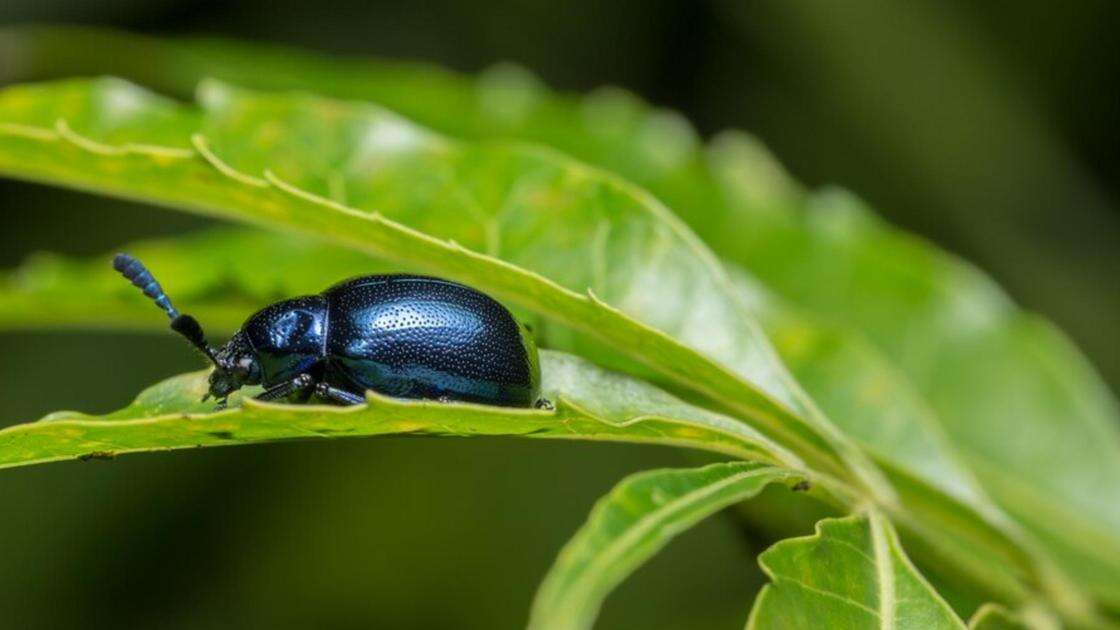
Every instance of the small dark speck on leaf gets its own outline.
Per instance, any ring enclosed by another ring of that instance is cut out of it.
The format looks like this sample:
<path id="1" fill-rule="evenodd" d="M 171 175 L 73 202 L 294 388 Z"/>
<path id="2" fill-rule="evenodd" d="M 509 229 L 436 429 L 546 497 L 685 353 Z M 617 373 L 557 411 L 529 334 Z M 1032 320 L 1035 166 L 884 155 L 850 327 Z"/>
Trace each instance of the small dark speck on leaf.
<path id="1" fill-rule="evenodd" d="M 227 440 L 232 440 L 236 438 L 233 433 L 229 431 L 213 431 L 206 433 L 209 435 L 218 439 Z"/>
<path id="2" fill-rule="evenodd" d="M 108 451 L 97 451 L 93 452 L 87 453 L 78 456 L 78 460 L 83 462 L 93 460 L 110 460 L 115 457 L 115 453 Z"/>
<path id="3" fill-rule="evenodd" d="M 353 427 L 341 428 L 334 428 L 324 427 L 315 429 L 315 432 L 325 435 L 345 433 L 351 433 L 355 430 Z"/>
<path id="4" fill-rule="evenodd" d="M 445 432 L 438 432 L 423 428 L 392 434 L 391 438 L 430 438 L 434 436 L 439 436 L 450 435 Z"/>
<path id="5" fill-rule="evenodd" d="M 811 485 L 808 481 L 803 480 L 791 487 L 793 491 L 801 492 L 806 491 L 810 489 Z"/>

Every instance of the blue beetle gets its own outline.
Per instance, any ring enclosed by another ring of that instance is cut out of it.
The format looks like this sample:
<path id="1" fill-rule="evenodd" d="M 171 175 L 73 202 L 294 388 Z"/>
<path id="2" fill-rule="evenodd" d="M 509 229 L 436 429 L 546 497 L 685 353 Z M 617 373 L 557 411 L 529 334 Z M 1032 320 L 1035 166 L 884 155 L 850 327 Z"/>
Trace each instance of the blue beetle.
<path id="1" fill-rule="evenodd" d="M 135 257 L 118 253 L 113 262 L 114 268 L 152 299 L 171 318 L 171 327 L 204 353 L 215 366 L 209 378 L 209 392 L 223 408 L 229 395 L 245 385 L 262 385 L 264 390 L 256 399 L 305 402 L 312 397 L 343 405 L 363 404 L 366 389 L 395 397 L 463 401 L 508 407 L 550 406 L 541 398 L 538 354 L 531 332 L 500 304 L 485 294 L 460 284 L 431 277 L 408 275 L 376 275 L 359 277 L 337 284 L 319 294 L 278 301 L 253 314 L 226 344 L 216 349 L 207 342 L 201 325 L 191 316 L 178 311 L 148 269 Z"/>

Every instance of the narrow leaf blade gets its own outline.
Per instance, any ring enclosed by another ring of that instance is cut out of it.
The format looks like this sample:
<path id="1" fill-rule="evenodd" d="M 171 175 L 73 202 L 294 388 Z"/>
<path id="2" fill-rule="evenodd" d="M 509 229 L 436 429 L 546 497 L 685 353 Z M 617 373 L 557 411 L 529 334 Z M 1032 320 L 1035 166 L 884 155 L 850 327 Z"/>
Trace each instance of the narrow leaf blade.
<path id="1" fill-rule="evenodd" d="M 602 602 L 613 588 L 670 542 L 672 538 L 708 516 L 730 505 L 753 497 L 771 483 L 796 484 L 804 479 L 798 473 L 771 466 L 745 463 L 714 464 L 703 468 L 649 471 L 628 477 L 597 503 L 586 523 L 564 547 L 539 589 L 533 605 L 529 630 L 586 630 L 592 627 Z"/>

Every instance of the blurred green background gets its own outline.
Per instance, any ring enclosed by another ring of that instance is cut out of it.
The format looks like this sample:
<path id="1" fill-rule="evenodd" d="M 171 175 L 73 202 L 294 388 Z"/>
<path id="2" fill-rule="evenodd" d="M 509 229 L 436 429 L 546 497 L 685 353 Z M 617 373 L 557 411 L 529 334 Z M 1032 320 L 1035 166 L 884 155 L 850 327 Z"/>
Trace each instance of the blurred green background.
<path id="1" fill-rule="evenodd" d="M 0 24 L 55 22 L 109 25 L 152 34 L 207 34 L 298 45 L 326 51 L 428 60 L 471 73 L 504 59 L 525 65 L 557 88 L 582 92 L 606 84 L 623 85 L 655 103 L 684 111 L 705 135 L 730 127 L 746 128 L 764 140 L 797 178 L 812 186 L 834 183 L 855 190 L 889 219 L 960 253 L 994 275 L 1019 302 L 1054 319 L 1073 335 L 1115 389 L 1120 380 L 1120 217 L 1116 205 L 1120 174 L 1120 57 L 1114 47 L 1120 9 L 1106 0 L 994 2 L 932 0 L 599 2 L 523 0 L 507 3 L 317 2 L 299 6 L 273 2 L 6 0 L 0 6 Z M 1 474 L 0 614 L 13 628 L 130 627 L 508 628 L 522 624 L 536 583 L 597 498 L 624 474 L 650 467 L 689 463 L 679 452 L 636 446 L 484 440 L 384 439 L 221 449 L 9 470 Z M 0 425 L 25 421 L 59 408 L 108 411 L 154 380 L 199 366 L 196 357 L 171 335 L 0 334 Z M 729 519 L 714 519 L 684 536 L 609 599 L 599 628 L 740 628 L 761 578 L 752 558 L 769 541 Z M 36 250 L 99 254 L 133 238 L 200 229 L 203 219 L 4 180 L 0 185 L 0 260 L 9 268 Z"/>

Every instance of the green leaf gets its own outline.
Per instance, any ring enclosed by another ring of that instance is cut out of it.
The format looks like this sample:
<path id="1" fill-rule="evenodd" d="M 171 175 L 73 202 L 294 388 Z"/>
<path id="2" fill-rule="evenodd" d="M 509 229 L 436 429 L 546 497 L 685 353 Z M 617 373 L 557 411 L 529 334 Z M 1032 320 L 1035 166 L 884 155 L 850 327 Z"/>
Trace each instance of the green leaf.
<path id="1" fill-rule="evenodd" d="M 0 83 L 68 76 L 115 74 L 165 93 L 188 99 L 202 79 L 213 78 L 248 87 L 271 90 L 307 90 L 329 96 L 379 103 L 425 126 L 464 139 L 514 138 L 551 146 L 617 173 L 651 190 L 698 230 L 705 223 L 716 223 L 742 203 L 770 205 L 774 199 L 795 195 L 800 189 L 761 145 L 738 132 L 722 135 L 709 152 L 687 120 L 674 111 L 651 107 L 626 90 L 606 86 L 586 96 L 555 94 L 527 70 L 508 64 L 498 64 L 475 79 L 430 64 L 324 55 L 283 47 L 208 38 L 157 38 L 103 29 L 76 27 L 14 27 L 0 30 L 0 47 L 12 62 L 0 70 Z M 734 173 L 709 169 L 709 160 L 734 163 Z"/>
<path id="2" fill-rule="evenodd" d="M 332 101 L 301 95 L 259 95 L 212 83 L 201 90 L 204 110 L 176 104 L 119 81 L 101 79 L 9 88 L 0 94 L 0 171 L 13 175 L 132 197 L 220 216 L 299 231 L 463 281 L 602 342 L 675 383 L 720 401 L 823 472 L 859 480 L 889 502 L 890 487 L 857 449 L 807 402 L 733 292 L 719 264 L 669 212 L 646 194 L 608 175 L 539 148 L 505 144 L 465 145 L 440 138 L 374 106 Z M 568 348 L 620 365 L 575 336 Z M 463 246 L 502 255 L 502 261 Z"/>
<path id="3" fill-rule="evenodd" d="M 926 401 L 880 352 L 861 335 L 842 327 L 821 323 L 740 276 L 736 282 L 750 301 L 786 365 L 830 418 L 872 456 L 898 492 L 903 509 L 890 511 L 890 515 L 903 529 L 927 565 L 936 563 L 961 587 L 967 578 L 976 581 L 971 586 L 1003 600 L 1021 602 L 1030 597 L 1022 585 L 1040 579 L 1034 571 L 1050 571 L 1049 561 L 1036 552 L 1027 535 L 992 502 L 944 434 Z M 1062 589 L 1076 589 L 1063 582 Z"/>
<path id="4" fill-rule="evenodd" d="M 759 593 L 747 625 L 748 630 L 773 628 L 782 630 L 827 628 L 852 629 L 912 628 L 924 630 L 965 627 L 949 606 L 926 581 L 906 556 L 889 521 L 875 510 L 863 514 L 818 522 L 815 535 L 781 541 L 759 556 L 759 564 L 772 581 Z"/>
<path id="5" fill-rule="evenodd" d="M 587 521 L 562 550 L 539 589 L 533 604 L 529 626 L 530 630 L 575 630 L 591 628 L 603 601 L 613 588 L 681 533 L 705 518 L 730 505 L 753 497 L 771 483 L 797 484 L 805 479 L 793 471 L 760 464 L 728 463 L 693 469 L 671 469 L 643 472 L 626 478 L 596 504 Z"/>
<path id="6" fill-rule="evenodd" d="M 207 390 L 207 372 L 197 372 L 174 377 L 145 390 L 129 407 L 100 417 L 65 411 L 53 413 L 42 420 L 0 428 L 0 468 L 68 459 L 111 457 L 126 453 L 241 444 L 280 440 L 351 437 L 393 434 L 459 436 L 498 435 L 664 444 L 715 452 L 739 458 L 769 462 L 797 469 L 803 466 L 799 459 L 739 421 L 689 405 L 654 387 L 563 353 L 542 351 L 543 392 L 557 407 L 552 412 L 462 404 L 407 401 L 369 394 L 368 405 L 350 408 L 269 404 L 236 397 L 230 401 L 239 407 L 217 412 L 201 398 Z"/>
<path id="7" fill-rule="evenodd" d="M 915 239 L 890 229 L 851 196 L 834 192 L 815 196 L 805 215 L 785 215 L 753 233 L 767 236 L 738 246 L 767 283 L 798 304 L 863 331 L 898 366 L 928 402 L 944 432 L 991 497 L 1029 532 L 1077 583 L 1111 606 L 1120 605 L 1120 485 L 1120 412 L 1107 388 L 1069 341 L 1051 325 L 1016 308 L 1001 291 L 975 269 Z M 759 226 L 760 217 L 739 216 L 739 225 Z"/>

